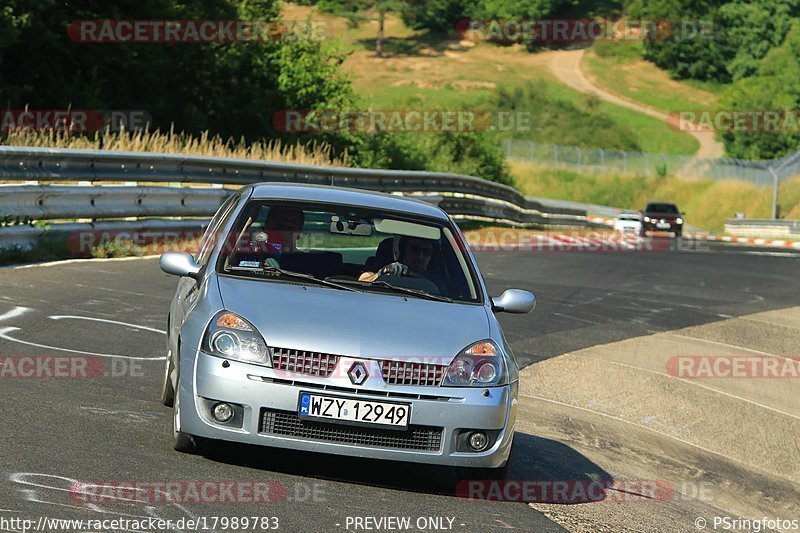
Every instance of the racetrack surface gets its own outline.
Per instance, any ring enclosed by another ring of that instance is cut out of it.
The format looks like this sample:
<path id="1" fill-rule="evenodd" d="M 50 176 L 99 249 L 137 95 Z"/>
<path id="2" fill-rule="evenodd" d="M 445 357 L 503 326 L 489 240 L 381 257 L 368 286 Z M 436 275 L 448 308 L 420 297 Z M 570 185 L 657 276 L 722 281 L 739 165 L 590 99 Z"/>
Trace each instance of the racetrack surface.
<path id="1" fill-rule="evenodd" d="M 610 530 L 694 529 L 694 518 L 727 510 L 726 498 L 710 502 L 699 495 L 655 503 L 554 505 L 467 501 L 452 495 L 456 481 L 439 468 L 288 452 L 245 446 L 216 446 L 205 457 L 180 454 L 171 449 L 171 411 L 159 403 L 166 314 L 177 280 L 160 272 L 156 258 L 67 262 L 59 264 L 0 270 L 0 356 L 50 356 L 80 353 L 101 354 L 108 369 L 119 374 L 87 379 L 2 379 L 3 452 L 0 470 L 0 517 L 115 518 L 121 515 L 178 519 L 185 516 L 278 516 L 283 531 L 345 531 L 348 517 L 410 517 L 412 525 L 420 518 L 441 517 L 455 531 L 515 529 L 520 531 L 597 530 L 607 523 Z M 740 481 L 750 467 L 729 461 L 712 450 L 702 458 L 695 443 L 690 458 L 671 436 L 653 432 L 641 435 L 626 425 L 625 416 L 572 408 L 567 378 L 560 367 L 575 353 L 686 328 L 713 327 L 715 323 L 797 305 L 799 254 L 765 255 L 763 251 L 715 245 L 701 251 L 609 253 L 479 253 L 477 257 L 493 295 L 511 287 L 534 290 L 539 301 L 533 315 L 500 315 L 506 334 L 522 367 L 523 398 L 512 479 L 557 480 L 629 478 L 648 479 L 707 479 Z M 271 481 L 285 488 L 288 497 L 274 504 L 169 504 L 146 502 L 84 502 L 69 493 L 72 482 L 208 480 Z M 748 477 L 754 490 L 775 491 L 774 500 L 799 489 L 796 480 L 772 477 L 769 471 Z M 596 375 L 574 375 L 575 391 L 590 391 L 602 384 Z M 536 375 L 553 377 L 552 383 L 537 381 Z M 637 397 L 619 399 L 636 407 Z"/>

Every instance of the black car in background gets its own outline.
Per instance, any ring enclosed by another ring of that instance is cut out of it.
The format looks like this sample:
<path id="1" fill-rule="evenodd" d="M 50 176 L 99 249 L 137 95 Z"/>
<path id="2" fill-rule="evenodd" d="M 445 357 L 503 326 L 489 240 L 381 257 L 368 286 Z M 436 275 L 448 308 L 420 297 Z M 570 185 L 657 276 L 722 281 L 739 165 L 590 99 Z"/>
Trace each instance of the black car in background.
<path id="1" fill-rule="evenodd" d="M 642 213 L 642 228 L 641 232 L 642 236 L 646 235 L 647 231 L 655 231 L 672 232 L 677 237 L 682 236 L 683 219 L 679 210 L 675 204 L 660 202 L 653 202 L 647 204 Z"/>

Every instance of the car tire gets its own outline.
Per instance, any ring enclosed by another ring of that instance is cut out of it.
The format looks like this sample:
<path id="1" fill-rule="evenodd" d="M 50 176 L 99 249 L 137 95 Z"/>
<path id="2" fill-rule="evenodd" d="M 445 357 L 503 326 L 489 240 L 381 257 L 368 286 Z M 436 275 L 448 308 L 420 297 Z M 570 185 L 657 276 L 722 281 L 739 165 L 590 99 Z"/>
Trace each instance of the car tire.
<path id="1" fill-rule="evenodd" d="M 173 408 L 175 399 L 175 390 L 170 377 L 174 369 L 171 353 L 168 353 L 166 363 L 165 361 L 164 379 L 162 385 L 161 401 L 164 406 Z"/>
<path id="2" fill-rule="evenodd" d="M 503 480 L 508 479 L 512 467 L 513 447 L 506 462 L 503 466 L 494 468 L 455 468 L 455 474 L 459 483 L 468 480 L 480 480 L 484 481 L 495 480 Z"/>
<path id="3" fill-rule="evenodd" d="M 183 432 L 179 430 L 180 404 L 180 388 L 179 386 L 174 398 L 173 434 L 173 448 L 177 451 L 189 454 L 199 454 L 203 452 L 207 446 L 207 442 L 205 439 Z"/>
<path id="4" fill-rule="evenodd" d="M 476 468 L 468 469 L 470 475 L 469 479 L 482 480 L 503 480 L 507 479 L 511 470 L 511 459 L 509 458 L 505 465 L 495 468 Z"/>
<path id="5" fill-rule="evenodd" d="M 682 236 L 682 229 L 679 229 L 674 232 L 675 237 L 677 238 L 681 238 Z"/>

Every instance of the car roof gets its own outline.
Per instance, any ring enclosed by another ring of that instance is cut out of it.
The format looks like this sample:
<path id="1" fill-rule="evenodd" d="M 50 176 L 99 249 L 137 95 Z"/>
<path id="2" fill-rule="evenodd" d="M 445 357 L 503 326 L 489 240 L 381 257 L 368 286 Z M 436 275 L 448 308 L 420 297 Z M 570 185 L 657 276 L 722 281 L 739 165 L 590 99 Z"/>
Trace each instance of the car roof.
<path id="1" fill-rule="evenodd" d="M 401 196 L 359 189 L 331 186 L 304 184 L 258 183 L 253 185 L 252 199 L 276 199 L 306 201 L 343 204 L 394 211 L 446 220 L 447 216 L 445 212 L 431 203 Z"/>

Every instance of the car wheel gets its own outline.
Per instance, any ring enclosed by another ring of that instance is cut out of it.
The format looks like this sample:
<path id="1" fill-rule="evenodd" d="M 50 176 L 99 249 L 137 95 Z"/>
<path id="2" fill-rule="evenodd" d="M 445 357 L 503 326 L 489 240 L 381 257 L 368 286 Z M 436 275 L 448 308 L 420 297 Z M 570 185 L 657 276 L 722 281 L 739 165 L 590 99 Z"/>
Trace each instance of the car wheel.
<path id="1" fill-rule="evenodd" d="M 458 482 L 469 480 L 504 480 L 508 478 L 512 468 L 513 448 L 504 466 L 493 468 L 455 468 L 455 472 Z"/>
<path id="2" fill-rule="evenodd" d="M 509 459 L 504 466 L 496 468 L 478 468 L 466 469 L 469 477 L 466 479 L 481 480 L 504 480 L 508 478 L 511 467 L 511 460 Z"/>
<path id="3" fill-rule="evenodd" d="M 205 439 L 180 431 L 180 387 L 178 387 L 174 401 L 173 432 L 173 446 L 176 451 L 191 454 L 197 454 L 202 453 L 206 446 Z"/>
<path id="4" fill-rule="evenodd" d="M 676 238 L 681 238 L 682 236 L 682 229 L 675 231 L 674 234 Z"/>
<path id="5" fill-rule="evenodd" d="M 168 353 L 165 364 L 164 377 L 162 385 L 161 401 L 164 406 L 173 407 L 175 398 L 175 390 L 170 377 L 174 369 L 172 361 L 171 353 Z"/>

